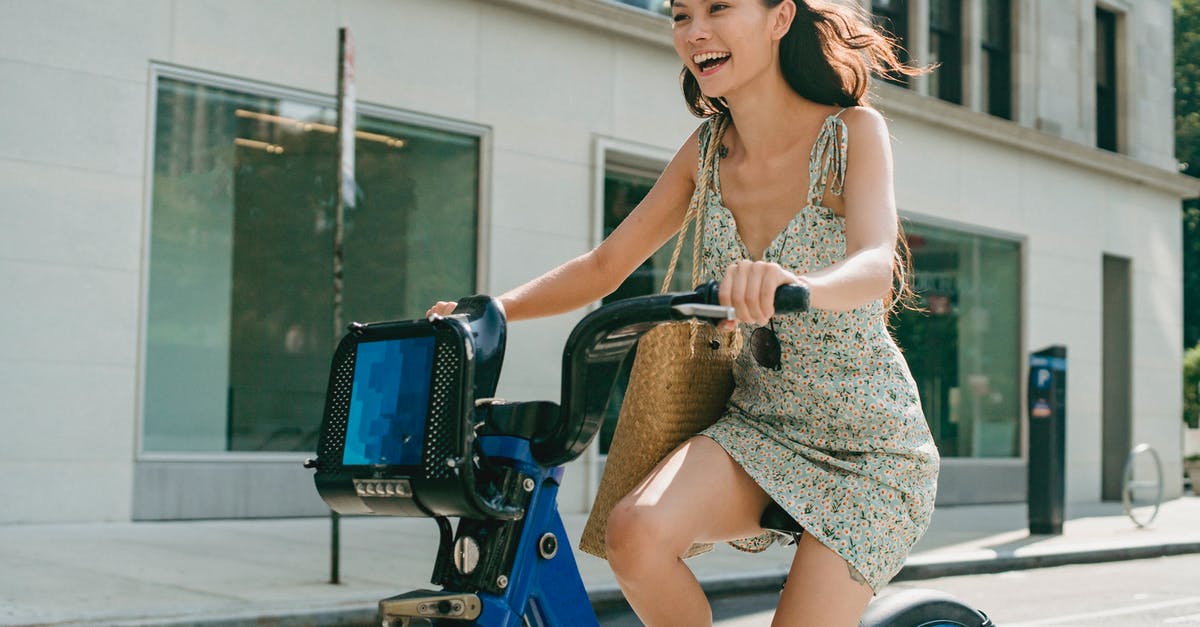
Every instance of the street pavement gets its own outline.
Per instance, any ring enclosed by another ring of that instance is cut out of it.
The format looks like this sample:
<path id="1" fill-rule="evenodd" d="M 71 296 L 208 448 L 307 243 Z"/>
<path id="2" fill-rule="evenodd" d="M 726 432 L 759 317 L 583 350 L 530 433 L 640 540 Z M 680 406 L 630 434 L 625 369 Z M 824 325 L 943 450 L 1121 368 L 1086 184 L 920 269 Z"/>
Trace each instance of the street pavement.
<path id="1" fill-rule="evenodd" d="M 1135 560 L 1073 565 L 892 583 L 881 592 L 882 597 L 916 587 L 933 589 L 951 594 L 970 606 L 982 610 L 998 625 L 1005 627 L 1148 627 L 1200 625 L 1200 597 L 1195 584 L 1196 574 L 1200 572 L 1200 553 Z M 714 627 L 769 627 L 781 600 L 777 590 L 762 593 L 710 597 Z M 634 612 L 626 610 L 600 615 L 600 627 L 643 627 Z"/>
<path id="2" fill-rule="evenodd" d="M 429 518 L 342 518 L 341 585 L 329 585 L 329 520 L 324 518 L 219 521 L 0 525 L 0 624 L 173 625 L 281 625 L 372 624 L 378 599 L 412 589 L 427 588 L 438 541 L 437 525 Z M 1189 496 L 1164 503 L 1153 525 L 1140 529 L 1125 515 L 1120 504 L 1068 504 L 1064 533 L 1058 536 L 1028 535 L 1026 506 L 1020 504 L 938 507 L 930 528 L 895 581 L 901 581 L 1065 564 L 1129 559 L 1200 552 L 1200 497 Z M 687 561 L 710 595 L 779 589 L 795 550 L 775 547 L 761 554 L 746 554 L 720 544 L 714 552 Z M 594 604 L 603 610 L 623 603 L 607 562 L 575 551 L 582 576 Z M 587 516 L 568 513 L 563 521 L 574 546 Z"/>

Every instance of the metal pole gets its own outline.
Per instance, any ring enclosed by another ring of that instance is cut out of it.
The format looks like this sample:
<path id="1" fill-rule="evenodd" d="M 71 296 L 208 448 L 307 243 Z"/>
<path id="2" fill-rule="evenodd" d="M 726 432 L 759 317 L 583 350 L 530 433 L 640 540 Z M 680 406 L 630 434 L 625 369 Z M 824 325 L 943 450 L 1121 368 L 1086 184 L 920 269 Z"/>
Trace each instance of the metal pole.
<path id="1" fill-rule="evenodd" d="M 335 345 L 344 331 L 342 317 L 343 265 L 343 249 L 345 210 L 355 206 L 355 127 L 356 123 L 354 73 L 354 44 L 349 28 L 341 27 L 339 31 L 339 50 L 337 104 L 337 145 L 338 149 L 337 190 L 335 206 L 333 257 L 333 333 Z"/>
<path id="2" fill-rule="evenodd" d="M 348 28 L 342 27 L 339 31 L 337 96 L 337 189 L 335 206 L 333 258 L 333 335 L 335 348 L 343 332 L 342 311 L 344 221 L 346 207 L 353 208 L 355 201 L 354 161 L 356 116 L 355 111 L 354 67 L 354 46 L 352 37 Z M 332 509 L 330 513 L 331 534 L 330 584 L 340 584 L 340 515 Z"/>
<path id="3" fill-rule="evenodd" d="M 340 584 L 340 515 L 336 511 L 330 510 L 331 536 L 330 584 Z"/>

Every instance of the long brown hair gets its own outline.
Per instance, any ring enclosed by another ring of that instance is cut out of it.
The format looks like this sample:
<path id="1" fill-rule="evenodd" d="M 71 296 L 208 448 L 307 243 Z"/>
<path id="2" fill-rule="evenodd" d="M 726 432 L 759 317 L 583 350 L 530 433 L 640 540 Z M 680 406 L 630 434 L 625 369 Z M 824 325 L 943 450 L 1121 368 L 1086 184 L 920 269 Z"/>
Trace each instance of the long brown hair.
<path id="1" fill-rule="evenodd" d="M 800 96 L 816 103 L 845 107 L 869 105 L 869 87 L 873 76 L 917 76 L 932 69 L 904 63 L 896 52 L 901 47 L 894 36 L 876 27 L 867 13 L 853 0 L 853 5 L 840 4 L 829 0 L 793 0 L 798 10 L 789 30 L 780 41 L 779 57 L 782 74 L 789 87 Z M 893 268 L 893 286 L 884 302 L 889 314 L 898 305 L 914 309 L 915 296 L 908 280 L 911 273 L 911 256 L 902 224 L 897 220 L 898 235 Z M 710 98 L 703 94 L 695 77 L 685 66 L 681 73 L 682 90 L 688 108 L 700 118 L 729 113 L 729 107 L 723 98 Z M 769 8 L 774 8 L 786 0 L 760 0 Z"/>

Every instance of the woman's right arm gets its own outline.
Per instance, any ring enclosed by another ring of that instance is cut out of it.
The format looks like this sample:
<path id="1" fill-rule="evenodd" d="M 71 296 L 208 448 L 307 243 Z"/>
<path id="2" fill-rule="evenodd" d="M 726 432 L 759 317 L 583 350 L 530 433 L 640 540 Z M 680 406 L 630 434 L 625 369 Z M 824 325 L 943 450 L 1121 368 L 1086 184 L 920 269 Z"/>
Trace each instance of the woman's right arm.
<path id="1" fill-rule="evenodd" d="M 498 300 L 509 321 L 548 316 L 575 310 L 610 294 L 639 266 L 679 230 L 694 189 L 698 146 L 698 128 L 682 145 L 647 195 L 607 238 L 596 248 L 559 266 L 539 277 L 501 295 Z M 454 303 L 439 302 L 428 312 L 445 315 L 454 310 Z"/>

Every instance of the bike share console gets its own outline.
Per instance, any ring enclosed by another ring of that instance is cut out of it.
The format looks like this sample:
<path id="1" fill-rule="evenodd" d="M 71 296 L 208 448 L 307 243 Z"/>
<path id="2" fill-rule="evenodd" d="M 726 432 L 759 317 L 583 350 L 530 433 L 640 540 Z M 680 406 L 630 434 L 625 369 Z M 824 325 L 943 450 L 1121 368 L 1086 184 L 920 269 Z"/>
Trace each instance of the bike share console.
<path id="1" fill-rule="evenodd" d="M 319 445 L 315 482 L 322 498 L 338 513 L 404 516 L 467 516 L 512 520 L 520 517 L 524 507 L 521 490 L 512 490 L 513 472 L 480 466 L 483 460 L 471 450 L 478 425 L 475 399 L 488 399 L 494 393 L 504 349 L 504 320 L 493 302 L 479 298 L 463 306 L 471 313 L 447 318 L 376 324 L 353 324 L 335 351 Z"/>

